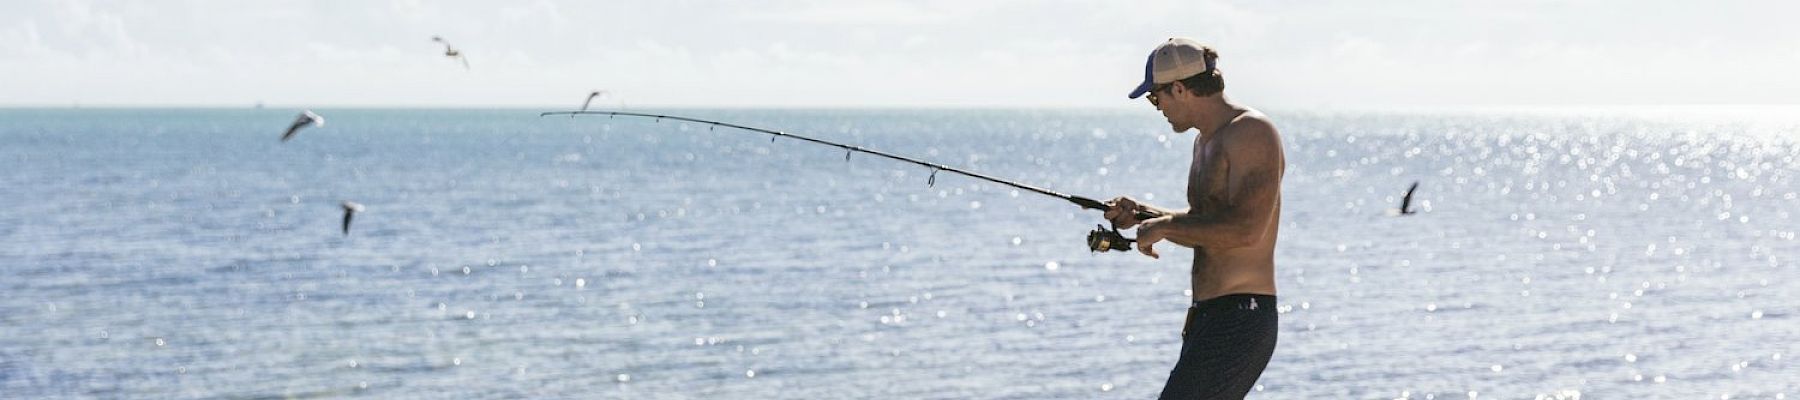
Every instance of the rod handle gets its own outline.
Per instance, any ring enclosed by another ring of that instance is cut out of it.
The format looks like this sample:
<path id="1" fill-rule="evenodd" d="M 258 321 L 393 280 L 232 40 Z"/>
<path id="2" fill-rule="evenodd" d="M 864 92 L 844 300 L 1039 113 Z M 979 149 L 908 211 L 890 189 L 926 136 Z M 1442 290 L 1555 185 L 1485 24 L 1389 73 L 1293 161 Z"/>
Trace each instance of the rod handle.
<path id="1" fill-rule="evenodd" d="M 1096 200 L 1079 196 L 1069 196 L 1068 200 L 1084 208 L 1105 211 L 1111 208 L 1104 203 Z M 1136 211 L 1134 214 L 1137 219 L 1141 221 L 1159 217 L 1159 215 L 1152 214 L 1146 211 Z"/>

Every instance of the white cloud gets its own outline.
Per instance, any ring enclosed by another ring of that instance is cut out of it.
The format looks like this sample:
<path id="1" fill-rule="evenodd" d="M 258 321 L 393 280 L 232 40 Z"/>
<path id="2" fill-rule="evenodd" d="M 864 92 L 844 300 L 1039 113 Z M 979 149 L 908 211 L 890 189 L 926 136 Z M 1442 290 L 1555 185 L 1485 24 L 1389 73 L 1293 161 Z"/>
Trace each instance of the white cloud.
<path id="1" fill-rule="evenodd" d="M 903 49 L 908 49 L 917 48 L 928 44 L 931 42 L 931 38 L 927 35 L 911 35 L 901 42 L 900 47 Z"/>
<path id="2" fill-rule="evenodd" d="M 91 58 L 101 58 L 141 56 L 148 52 L 146 46 L 136 41 L 128 30 L 125 21 L 119 14 L 95 9 L 89 2 L 77 0 L 56 2 L 50 16 L 53 28 L 49 50 Z"/>
<path id="3" fill-rule="evenodd" d="M 1190 36 L 1219 48 L 1233 96 L 1271 104 L 1613 103 L 1724 102 L 1800 102 L 1800 52 L 1791 43 L 1800 27 L 1783 21 L 1800 3 L 1524 2 L 1281 3 L 1199 0 L 1093 2 L 784 0 L 773 3 L 715 3 L 535 0 L 506 3 L 407 0 L 247 3 L 213 0 L 150 3 L 72 0 L 10 3 L 0 21 L 0 104 L 243 104 L 253 100 L 362 105 L 557 105 L 592 88 L 609 89 L 636 104 L 786 106 L 1135 106 L 1121 96 L 1141 76 L 1143 54 L 1167 36 Z M 473 69 L 465 71 L 427 39 L 433 34 L 447 37 L 469 56 Z"/>
<path id="4" fill-rule="evenodd" d="M 15 58 L 42 57 L 49 51 L 43 44 L 36 21 L 32 20 L 25 20 L 18 25 L 0 31 L 0 56 Z"/>
<path id="5" fill-rule="evenodd" d="M 1382 53 L 1385 46 L 1369 38 L 1353 36 L 1345 36 L 1338 39 L 1331 50 L 1331 55 L 1335 58 L 1351 61 L 1372 61 L 1384 59 Z"/>
<path id="6" fill-rule="evenodd" d="M 740 18 L 752 21 L 824 25 L 908 25 L 939 24 L 972 20 L 975 16 L 1004 7 L 1007 3 L 996 1 L 969 1 L 965 0 L 927 1 L 870 0 L 866 1 L 805 1 L 795 6 L 768 5 L 743 14 Z"/>
<path id="7" fill-rule="evenodd" d="M 560 28 L 567 24 L 568 20 L 562 14 L 556 4 L 548 0 L 537 0 L 522 6 L 511 6 L 502 8 L 499 13 L 502 19 L 512 24 L 522 24 L 548 23 L 556 28 Z"/>

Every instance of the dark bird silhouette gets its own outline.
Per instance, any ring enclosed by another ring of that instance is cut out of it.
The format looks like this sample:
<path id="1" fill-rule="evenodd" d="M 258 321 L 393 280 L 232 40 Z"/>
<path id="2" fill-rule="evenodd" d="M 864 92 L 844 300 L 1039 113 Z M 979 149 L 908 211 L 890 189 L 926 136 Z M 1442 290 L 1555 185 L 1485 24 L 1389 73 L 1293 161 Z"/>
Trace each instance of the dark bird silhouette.
<path id="1" fill-rule="evenodd" d="M 462 63 L 466 70 L 470 68 L 467 59 L 460 51 L 455 49 L 450 43 L 438 36 L 433 36 L 432 41 L 440 43 L 445 46 L 444 56 L 457 59 Z"/>
<path id="2" fill-rule="evenodd" d="M 345 201 L 341 204 L 344 211 L 342 226 L 343 234 L 347 236 L 348 235 L 352 220 L 355 214 L 364 210 L 364 205 L 350 201 Z"/>
<path id="3" fill-rule="evenodd" d="M 306 109 L 296 119 L 280 138 L 284 142 L 289 140 L 297 134 L 299 130 L 309 125 L 314 126 L 322 126 L 325 120 L 320 116 Z"/>
<path id="4" fill-rule="evenodd" d="M 1416 211 L 1411 209 L 1411 203 L 1415 192 L 1420 182 L 1415 181 L 1408 189 L 1401 202 L 1399 211 L 1401 215 L 1410 215 L 1415 213 Z"/>

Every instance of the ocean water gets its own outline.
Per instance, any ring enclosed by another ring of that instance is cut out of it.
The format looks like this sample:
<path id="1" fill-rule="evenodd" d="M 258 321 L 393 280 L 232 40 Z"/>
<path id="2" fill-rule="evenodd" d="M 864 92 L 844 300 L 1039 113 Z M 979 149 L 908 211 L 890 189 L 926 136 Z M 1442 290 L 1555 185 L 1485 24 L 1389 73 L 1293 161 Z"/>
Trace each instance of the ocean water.
<path id="1" fill-rule="evenodd" d="M 537 110 L 317 110 L 328 122 L 284 144 L 276 139 L 298 110 L 156 109 L 0 109 L 0 398 L 267 398 L 304 397 L 433 398 L 1149 398 L 1158 393 L 1177 355 L 1192 253 L 1164 244 L 1162 261 L 1128 253 L 1090 254 L 1082 239 L 1101 217 L 1056 199 L 863 155 L 745 132 L 648 119 L 536 117 Z M 1795 242 L 1800 121 L 1791 110 L 1624 110 L 1270 111 L 1284 135 L 1288 161 L 1279 252 L 1280 345 L 1252 398 L 1460 399 L 1609 398 L 1783 398 L 1800 395 L 1800 242 Z M 690 110 L 663 110 L 849 142 L 1094 198 L 1128 195 L 1179 208 L 1192 134 L 1173 134 L 1153 111 L 1007 110 Z M 1420 214 L 1390 216 L 1406 186 L 1417 180 Z M 366 204 L 347 237 L 338 231 L 343 200 Z"/>

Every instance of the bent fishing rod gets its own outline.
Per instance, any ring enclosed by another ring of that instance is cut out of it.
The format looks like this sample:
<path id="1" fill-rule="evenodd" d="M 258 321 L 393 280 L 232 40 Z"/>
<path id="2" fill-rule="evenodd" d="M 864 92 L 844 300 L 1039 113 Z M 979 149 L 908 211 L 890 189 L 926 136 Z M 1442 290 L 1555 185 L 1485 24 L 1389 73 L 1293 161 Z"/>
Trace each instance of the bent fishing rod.
<path id="1" fill-rule="evenodd" d="M 1005 180 L 942 164 L 925 161 L 858 146 L 839 143 L 773 130 L 703 119 L 671 115 L 618 111 L 555 111 L 541 113 L 540 117 L 559 115 L 592 115 L 596 116 L 654 118 L 658 123 L 665 119 L 710 125 L 709 130 L 714 130 L 718 127 L 725 127 L 771 135 L 771 143 L 780 138 L 789 138 L 844 149 L 846 162 L 853 153 L 863 153 L 930 168 L 932 172 L 928 179 L 928 185 L 935 185 L 935 180 L 938 172 L 948 172 L 1065 200 L 1084 208 L 1104 211 L 1110 208 L 1107 203 L 1085 197 L 1066 194 L 1038 187 Z M 1130 251 L 1135 240 L 1124 236 L 1119 230 L 1097 225 L 1096 229 L 1090 232 L 1087 239 L 1091 252 L 1117 251 Z M 1136 216 L 1140 221 L 1156 217 L 1146 212 L 1136 211 Z"/>

